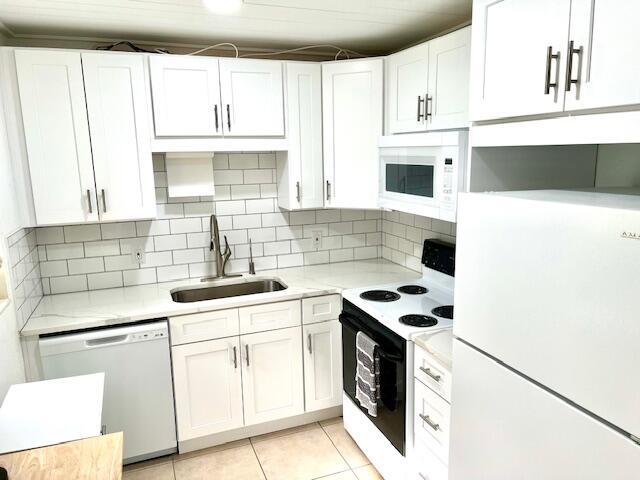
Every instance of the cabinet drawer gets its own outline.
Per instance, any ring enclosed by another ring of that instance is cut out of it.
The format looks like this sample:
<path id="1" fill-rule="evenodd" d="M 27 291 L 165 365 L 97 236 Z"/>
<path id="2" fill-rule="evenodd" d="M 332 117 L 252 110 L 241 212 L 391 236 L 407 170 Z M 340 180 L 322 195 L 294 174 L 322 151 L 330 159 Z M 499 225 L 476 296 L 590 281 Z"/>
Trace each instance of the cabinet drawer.
<path id="1" fill-rule="evenodd" d="M 238 335 L 240 332 L 239 322 L 238 309 L 223 310 L 172 317 L 169 320 L 171 336 L 171 345 L 177 345 Z"/>
<path id="2" fill-rule="evenodd" d="M 416 346 L 415 350 L 414 369 L 414 377 L 433 390 L 450 403 L 451 395 L 452 377 L 451 372 L 447 369 L 437 360 L 431 355 L 420 347 Z"/>
<path id="3" fill-rule="evenodd" d="M 414 476 L 411 480 L 448 480 L 448 467 L 426 446 L 420 442 L 416 442 L 414 447 L 416 456 L 417 458 L 413 467 Z"/>
<path id="4" fill-rule="evenodd" d="M 427 447 L 444 463 L 448 464 L 449 439 L 450 425 L 450 405 L 446 401 L 420 382 L 415 380 L 414 425 L 414 440 L 416 444 L 422 443 Z"/>
<path id="5" fill-rule="evenodd" d="M 341 296 L 337 294 L 331 295 L 304 299 L 302 301 L 302 314 L 303 324 L 309 324 L 338 319 L 341 309 Z"/>
<path id="6" fill-rule="evenodd" d="M 246 334 L 301 325 L 301 308 L 299 300 L 244 307 L 239 309 L 240 325 L 240 334 Z"/>

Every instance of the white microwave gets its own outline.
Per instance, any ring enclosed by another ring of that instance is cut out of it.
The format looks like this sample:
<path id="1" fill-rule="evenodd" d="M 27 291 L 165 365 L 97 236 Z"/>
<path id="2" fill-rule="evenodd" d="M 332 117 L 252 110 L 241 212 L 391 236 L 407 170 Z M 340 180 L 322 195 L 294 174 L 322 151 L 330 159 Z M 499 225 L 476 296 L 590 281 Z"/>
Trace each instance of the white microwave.
<path id="1" fill-rule="evenodd" d="M 467 151 L 467 131 L 386 136 L 380 139 L 380 176 L 379 203 L 380 207 L 455 222 L 457 206 L 457 192 L 463 190 Z"/>

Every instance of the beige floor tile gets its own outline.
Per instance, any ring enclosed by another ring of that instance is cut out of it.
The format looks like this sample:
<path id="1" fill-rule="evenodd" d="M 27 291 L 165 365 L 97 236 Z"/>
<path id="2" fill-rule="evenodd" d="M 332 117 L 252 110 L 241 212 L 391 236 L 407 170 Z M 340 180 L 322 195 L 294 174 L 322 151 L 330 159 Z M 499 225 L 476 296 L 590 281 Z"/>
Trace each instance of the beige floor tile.
<path id="1" fill-rule="evenodd" d="M 126 470 L 123 475 L 123 480 L 174 480 L 174 473 L 173 464 L 171 461 L 143 468 L 131 469 Z"/>
<path id="2" fill-rule="evenodd" d="M 339 473 L 326 476 L 315 479 L 313 480 L 357 480 L 357 478 L 353 472 L 349 470 L 350 471 L 341 472 Z"/>
<path id="3" fill-rule="evenodd" d="M 310 480 L 348 470 L 348 466 L 323 430 L 320 427 L 284 436 L 261 441 L 253 444 L 255 450 L 265 474 L 269 480 Z"/>
<path id="4" fill-rule="evenodd" d="M 323 428 L 340 453 L 348 463 L 351 468 L 354 468 L 370 464 L 371 463 L 344 428 L 342 422 L 322 426 Z"/>
<path id="5" fill-rule="evenodd" d="M 124 466 L 123 469 L 125 472 L 130 471 L 146 468 L 157 465 L 168 463 L 172 463 L 173 459 L 173 455 L 167 455 L 165 456 L 145 461 L 135 463 Z"/>
<path id="6" fill-rule="evenodd" d="M 174 461 L 179 461 L 187 459 L 206 454 L 212 453 L 242 446 L 249 445 L 251 441 L 247 438 L 239 440 L 199 450 L 189 452 L 181 454 L 174 455 Z"/>
<path id="7" fill-rule="evenodd" d="M 265 479 L 251 444 L 238 447 L 214 452 L 174 461 L 174 467 L 176 480 L 261 480 Z"/>
<path id="8" fill-rule="evenodd" d="M 336 423 L 341 423 L 343 422 L 343 418 L 341 417 L 334 417 L 329 419 L 320 421 L 320 425 L 324 427 L 324 426 Z"/>
<path id="9" fill-rule="evenodd" d="M 353 470 L 358 480 L 384 480 L 383 478 L 371 464 L 366 466 L 357 468 Z"/>
<path id="10" fill-rule="evenodd" d="M 312 422 L 312 423 L 281 430 L 257 436 L 251 437 L 251 441 L 255 444 L 255 443 L 270 439 L 276 438 L 304 431 L 315 429 L 320 429 L 320 425 L 316 422 Z"/>

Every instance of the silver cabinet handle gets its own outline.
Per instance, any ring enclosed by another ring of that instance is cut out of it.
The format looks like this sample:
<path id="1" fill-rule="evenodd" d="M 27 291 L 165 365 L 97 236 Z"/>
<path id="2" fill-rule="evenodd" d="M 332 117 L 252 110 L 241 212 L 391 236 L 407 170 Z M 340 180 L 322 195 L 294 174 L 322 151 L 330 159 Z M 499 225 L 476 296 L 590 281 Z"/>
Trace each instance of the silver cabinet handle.
<path id="1" fill-rule="evenodd" d="M 433 373 L 432 372 L 430 368 L 420 367 L 419 368 L 419 369 L 430 377 L 437 382 L 440 382 L 441 378 L 441 376 Z"/>
<path id="2" fill-rule="evenodd" d="M 580 72 L 578 72 L 578 79 L 572 79 L 573 59 L 574 55 L 577 54 L 579 58 L 579 68 L 582 58 L 582 53 L 583 49 L 582 46 L 578 48 L 574 48 L 574 42 L 572 39 L 569 43 L 567 57 L 566 78 L 565 87 L 565 91 L 571 91 L 571 85 L 574 84 L 578 85 L 579 81 Z"/>
<path id="3" fill-rule="evenodd" d="M 230 105 L 228 104 L 226 104 L 227 120 L 228 131 L 230 132 L 231 130 L 231 126 L 230 109 Z"/>
<path id="4" fill-rule="evenodd" d="M 106 213 L 107 211 L 107 205 L 106 200 L 105 189 L 101 189 L 101 193 L 103 206 L 103 213 Z"/>
<path id="5" fill-rule="evenodd" d="M 237 357 L 237 350 L 236 346 L 233 346 L 233 357 L 234 369 L 236 369 L 238 368 Z"/>
<path id="6" fill-rule="evenodd" d="M 326 199 L 329 200 L 330 200 L 331 196 L 331 184 L 329 180 L 327 180 L 326 183 Z"/>
<path id="7" fill-rule="evenodd" d="M 218 104 L 214 105 L 214 109 L 215 125 L 216 132 L 220 131 L 219 130 L 218 111 Z"/>
<path id="8" fill-rule="evenodd" d="M 418 94 L 417 109 L 417 121 L 420 122 L 422 118 L 423 119 L 425 118 L 423 113 L 422 112 L 421 105 L 426 101 L 419 95 Z"/>
<path id="9" fill-rule="evenodd" d="M 310 332 L 307 337 L 307 345 L 309 354 L 313 354 L 312 347 L 312 338 Z"/>
<path id="10" fill-rule="evenodd" d="M 432 429 L 436 431 L 440 430 L 440 425 L 432 421 L 428 415 L 420 414 L 419 415 L 420 419 L 424 422 L 428 424 Z"/>
<path id="11" fill-rule="evenodd" d="M 249 345 L 247 344 L 245 344 L 246 362 L 247 367 L 251 366 L 250 365 L 249 350 Z"/>
<path id="12" fill-rule="evenodd" d="M 432 116 L 433 97 L 427 94 L 425 97 L 425 120 L 429 120 Z M 431 104 L 431 109 L 430 107 Z"/>
<path id="13" fill-rule="evenodd" d="M 91 197 L 91 193 L 90 189 L 87 189 L 87 193 L 88 207 L 89 213 L 93 213 L 92 201 Z"/>
<path id="14" fill-rule="evenodd" d="M 296 181 L 296 198 L 298 203 L 300 203 L 301 199 L 300 184 L 299 180 L 297 183 Z"/>
<path id="15" fill-rule="evenodd" d="M 553 58 L 559 63 L 560 54 L 559 50 L 555 55 L 552 50 L 553 50 L 552 46 L 548 46 L 547 51 L 546 64 L 545 81 L 545 85 L 544 94 L 547 95 L 549 94 L 552 87 L 556 89 L 558 85 L 557 82 L 551 82 L 551 63 Z"/>

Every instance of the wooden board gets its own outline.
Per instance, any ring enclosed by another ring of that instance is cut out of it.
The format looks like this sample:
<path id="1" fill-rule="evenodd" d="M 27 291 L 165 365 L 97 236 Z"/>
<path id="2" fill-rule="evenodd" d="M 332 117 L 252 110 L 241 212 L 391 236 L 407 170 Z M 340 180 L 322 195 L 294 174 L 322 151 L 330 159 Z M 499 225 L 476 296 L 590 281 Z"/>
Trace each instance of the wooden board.
<path id="1" fill-rule="evenodd" d="M 0 465 L 6 469 L 10 480 L 30 479 L 65 480 L 85 479 L 102 480 L 120 480 L 122 476 L 123 433 L 119 432 L 51 446 L 18 452 L 0 456 Z"/>

